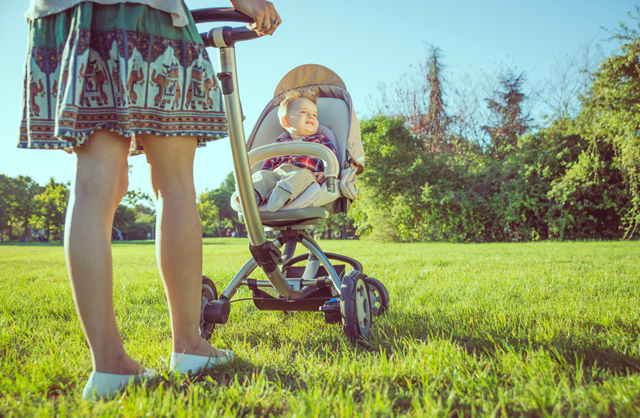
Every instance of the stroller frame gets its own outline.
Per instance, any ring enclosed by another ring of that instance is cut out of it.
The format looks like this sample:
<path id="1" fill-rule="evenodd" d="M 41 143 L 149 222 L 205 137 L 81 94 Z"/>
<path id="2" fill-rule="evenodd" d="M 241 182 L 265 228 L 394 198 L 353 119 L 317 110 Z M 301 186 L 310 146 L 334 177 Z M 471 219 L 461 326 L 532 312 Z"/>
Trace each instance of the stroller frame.
<path id="1" fill-rule="evenodd" d="M 237 273 L 219 296 L 213 281 L 203 275 L 200 330 L 203 337 L 208 339 L 216 324 L 224 324 L 228 321 L 232 299 L 241 286 L 247 286 L 252 292 L 255 306 L 262 310 L 301 311 L 323 311 L 327 323 L 342 323 L 345 332 L 352 341 L 361 341 L 369 336 L 373 316 L 385 313 L 389 304 L 389 295 L 383 284 L 377 280 L 364 275 L 362 264 L 347 256 L 323 252 L 318 244 L 305 230 L 324 224 L 325 218 L 301 219 L 299 223 L 292 221 L 289 225 L 267 227 L 266 229 L 280 232 L 280 236 L 269 242 L 264 236 L 264 227 L 254 195 L 250 160 L 247 151 L 242 109 L 239 95 L 235 51 L 235 42 L 254 39 L 259 36 L 245 27 L 233 28 L 226 26 L 214 28 L 201 35 L 205 45 L 219 49 L 220 61 L 220 71 L 217 75 L 221 86 L 227 117 L 235 177 L 243 216 L 250 242 L 249 248 L 252 256 Z M 230 8 L 211 8 L 191 11 L 196 23 L 213 22 L 254 22 L 251 18 Z M 326 175 L 328 192 L 335 192 L 337 185 L 337 174 Z M 269 280 L 256 280 L 249 277 L 259 266 Z M 307 249 L 307 254 L 293 257 L 298 242 Z M 332 265 L 331 259 L 349 265 L 353 268 L 347 272 L 344 265 Z M 271 287 L 278 295 L 274 297 L 263 290 Z M 294 266 L 303 261 L 308 262 L 304 268 Z M 335 166 L 333 171 L 339 173 Z"/>

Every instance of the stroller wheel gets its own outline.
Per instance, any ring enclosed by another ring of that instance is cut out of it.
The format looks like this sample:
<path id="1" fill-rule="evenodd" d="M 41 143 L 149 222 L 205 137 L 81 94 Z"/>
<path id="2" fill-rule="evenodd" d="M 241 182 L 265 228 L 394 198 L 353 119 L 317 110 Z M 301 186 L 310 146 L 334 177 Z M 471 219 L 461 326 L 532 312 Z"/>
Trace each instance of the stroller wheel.
<path id="1" fill-rule="evenodd" d="M 355 342 L 359 340 L 368 338 L 370 333 L 372 318 L 370 299 L 370 293 L 365 282 L 365 278 L 363 274 L 356 270 L 351 270 L 343 278 L 341 289 L 341 298 L 340 309 L 342 316 L 343 329 L 351 341 Z"/>
<path id="2" fill-rule="evenodd" d="M 201 306 L 203 306 L 208 302 L 213 301 L 218 299 L 218 295 L 217 290 L 215 285 L 211 279 L 203 275 L 202 278 L 202 295 Z M 213 330 L 215 326 L 215 323 L 207 323 L 203 320 L 201 315 L 200 328 L 200 333 L 201 337 L 205 339 L 209 339 Z"/>
<path id="3" fill-rule="evenodd" d="M 384 314 L 387 310 L 389 306 L 390 302 L 390 298 L 388 292 L 386 288 L 382 282 L 374 278 L 366 277 L 365 280 L 369 291 L 369 295 L 371 303 L 372 315 L 376 316 Z"/>

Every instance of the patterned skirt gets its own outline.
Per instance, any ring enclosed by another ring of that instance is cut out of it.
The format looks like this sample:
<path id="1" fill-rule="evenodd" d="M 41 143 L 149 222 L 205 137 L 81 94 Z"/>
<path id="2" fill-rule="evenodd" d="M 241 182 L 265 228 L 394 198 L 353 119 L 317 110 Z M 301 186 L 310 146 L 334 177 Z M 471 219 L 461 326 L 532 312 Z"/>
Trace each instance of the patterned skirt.
<path id="1" fill-rule="evenodd" d="M 184 27 L 173 27 L 170 15 L 144 5 L 128 3 L 108 5 L 85 2 L 69 10 L 31 22 L 24 85 L 23 114 L 18 148 L 71 150 L 86 143 L 90 135 L 98 129 L 108 129 L 131 139 L 131 155 L 144 153 L 139 134 L 152 134 L 166 136 L 196 136 L 199 144 L 226 136 L 227 128 L 221 96 L 210 60 L 190 15 L 190 24 Z"/>

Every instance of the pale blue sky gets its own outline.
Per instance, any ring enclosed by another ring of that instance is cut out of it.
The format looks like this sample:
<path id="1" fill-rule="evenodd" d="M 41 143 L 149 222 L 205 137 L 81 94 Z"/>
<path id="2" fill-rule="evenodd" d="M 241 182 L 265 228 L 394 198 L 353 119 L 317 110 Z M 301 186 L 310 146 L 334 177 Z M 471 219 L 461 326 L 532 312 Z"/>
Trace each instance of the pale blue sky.
<path id="1" fill-rule="evenodd" d="M 615 45 L 605 42 L 609 35 L 599 27 L 616 28 L 619 21 L 630 22 L 626 12 L 632 11 L 636 2 L 631 0 L 509 0 L 487 1 L 454 0 L 446 1 L 418 0 L 393 1 L 363 0 L 321 0 L 310 2 L 295 0 L 273 0 L 284 22 L 274 36 L 240 44 L 237 49 L 241 98 L 246 116 L 245 130 L 248 134 L 264 105 L 269 101 L 278 82 L 289 70 L 301 64 L 316 63 L 329 67 L 341 76 L 352 96 L 359 117 L 367 116 L 366 97 L 375 94 L 379 81 L 394 82 L 413 65 L 419 64 L 426 56 L 426 43 L 441 47 L 445 57 L 444 62 L 451 77 L 472 71 L 488 71 L 499 63 L 526 72 L 530 79 L 543 79 L 556 57 L 574 52 L 587 40 L 595 40 L 607 54 Z M 16 146 L 20 120 L 27 27 L 23 17 L 29 1 L 5 1 L 0 4 L 2 49 L 0 123 L 4 128 L 0 141 L 0 173 L 11 176 L 28 175 L 43 185 L 52 175 L 58 181 L 72 180 L 76 158 L 61 151 L 39 150 L 18 150 Z M 195 167 L 197 192 L 216 188 L 233 168 L 227 139 L 222 139 L 197 151 Z M 145 156 L 129 158 L 133 166 L 129 187 L 150 193 Z M 226 1 L 185 0 L 190 9 L 228 5 Z M 217 68 L 217 51 L 212 49 L 210 55 Z"/>

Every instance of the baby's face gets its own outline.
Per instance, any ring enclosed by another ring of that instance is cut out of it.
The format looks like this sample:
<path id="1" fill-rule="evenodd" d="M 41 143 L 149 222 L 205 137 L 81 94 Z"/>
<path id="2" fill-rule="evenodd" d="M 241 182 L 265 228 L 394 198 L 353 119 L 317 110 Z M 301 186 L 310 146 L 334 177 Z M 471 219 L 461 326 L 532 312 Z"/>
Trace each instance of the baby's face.
<path id="1" fill-rule="evenodd" d="M 291 103 L 286 119 L 287 119 L 288 124 L 283 123 L 284 128 L 288 131 L 292 139 L 299 139 L 306 136 L 315 134 L 318 130 L 319 124 L 317 118 L 317 107 L 313 102 L 305 98 L 300 98 Z"/>

